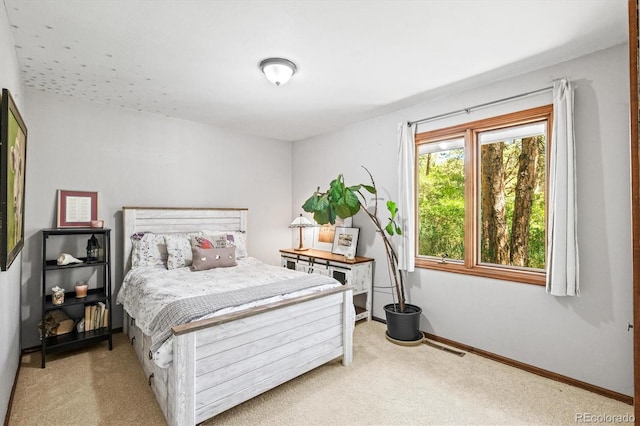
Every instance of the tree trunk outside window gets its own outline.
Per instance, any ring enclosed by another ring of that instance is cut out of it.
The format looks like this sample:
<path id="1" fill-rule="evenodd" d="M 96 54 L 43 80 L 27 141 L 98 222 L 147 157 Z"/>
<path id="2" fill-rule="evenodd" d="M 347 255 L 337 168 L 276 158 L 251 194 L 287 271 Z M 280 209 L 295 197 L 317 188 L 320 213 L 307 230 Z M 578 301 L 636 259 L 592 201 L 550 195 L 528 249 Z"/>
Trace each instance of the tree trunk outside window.
<path id="1" fill-rule="evenodd" d="M 515 266 L 529 266 L 529 250 L 530 220 L 532 211 L 533 195 L 537 185 L 538 141 L 538 137 L 522 138 L 522 147 L 519 159 L 519 165 L 515 192 L 514 209 L 510 244 L 511 250 L 511 264 Z"/>
<path id="2" fill-rule="evenodd" d="M 483 145 L 481 149 L 481 189 L 482 249 L 481 258 L 482 262 L 501 264 L 509 264 L 509 251 L 506 215 L 505 182 L 503 159 L 504 143 L 499 142 Z"/>

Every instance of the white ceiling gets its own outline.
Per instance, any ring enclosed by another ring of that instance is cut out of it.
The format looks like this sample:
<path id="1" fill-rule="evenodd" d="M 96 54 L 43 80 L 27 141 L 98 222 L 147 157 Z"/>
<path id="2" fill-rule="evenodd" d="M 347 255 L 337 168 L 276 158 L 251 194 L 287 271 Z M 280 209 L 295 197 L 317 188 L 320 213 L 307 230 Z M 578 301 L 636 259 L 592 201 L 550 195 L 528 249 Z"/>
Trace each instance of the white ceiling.
<path id="1" fill-rule="evenodd" d="M 530 0 L 316 1 L 94 0 L 4 0 L 25 85 L 34 89 L 90 101 L 211 124 L 237 132 L 285 140 L 299 140 L 407 106 L 448 85 L 480 77 L 488 80 L 543 67 L 627 41 L 627 0 Z M 257 66 L 262 59 L 273 56 L 288 58 L 296 63 L 299 69 L 290 82 L 277 88 L 266 80 Z"/>

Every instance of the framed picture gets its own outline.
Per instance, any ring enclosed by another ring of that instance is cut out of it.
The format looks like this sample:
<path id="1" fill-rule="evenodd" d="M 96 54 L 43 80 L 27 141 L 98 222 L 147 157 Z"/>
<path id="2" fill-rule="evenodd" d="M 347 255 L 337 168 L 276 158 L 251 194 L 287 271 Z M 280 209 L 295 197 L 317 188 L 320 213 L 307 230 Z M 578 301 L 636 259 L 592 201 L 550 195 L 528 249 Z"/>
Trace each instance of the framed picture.
<path id="1" fill-rule="evenodd" d="M 0 128 L 0 224 L 1 228 L 0 237 L 0 270 L 6 271 L 20 252 L 24 245 L 24 212 L 27 129 L 8 89 L 2 89 Z"/>
<path id="2" fill-rule="evenodd" d="M 336 227 L 351 227 L 353 218 L 351 217 L 344 219 L 337 217 L 334 225 L 329 224 L 314 226 L 314 232 L 313 249 L 331 252 L 332 250 Z"/>
<path id="3" fill-rule="evenodd" d="M 60 228 L 65 227 L 90 227 L 92 221 L 97 221 L 98 201 L 98 192 L 58 190 L 57 226 Z"/>
<path id="4" fill-rule="evenodd" d="M 336 227 L 332 249 L 332 254 L 350 255 L 355 256 L 356 252 L 359 232 L 359 228 Z"/>

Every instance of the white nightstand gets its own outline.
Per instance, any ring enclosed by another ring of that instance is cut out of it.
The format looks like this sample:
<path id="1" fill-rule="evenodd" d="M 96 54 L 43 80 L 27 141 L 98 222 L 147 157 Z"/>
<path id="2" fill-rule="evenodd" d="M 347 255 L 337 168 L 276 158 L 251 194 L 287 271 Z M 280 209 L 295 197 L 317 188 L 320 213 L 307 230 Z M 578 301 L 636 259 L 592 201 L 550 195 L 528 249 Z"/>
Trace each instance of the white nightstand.
<path id="1" fill-rule="evenodd" d="M 330 253 L 331 252 L 310 249 L 302 251 L 291 249 L 280 249 L 282 267 L 309 273 L 316 273 L 331 276 L 345 285 L 353 286 L 354 304 L 356 312 L 356 321 L 363 319 L 371 320 L 372 273 L 374 258 L 356 256 L 354 260 L 350 261 L 345 260 L 344 256 Z"/>

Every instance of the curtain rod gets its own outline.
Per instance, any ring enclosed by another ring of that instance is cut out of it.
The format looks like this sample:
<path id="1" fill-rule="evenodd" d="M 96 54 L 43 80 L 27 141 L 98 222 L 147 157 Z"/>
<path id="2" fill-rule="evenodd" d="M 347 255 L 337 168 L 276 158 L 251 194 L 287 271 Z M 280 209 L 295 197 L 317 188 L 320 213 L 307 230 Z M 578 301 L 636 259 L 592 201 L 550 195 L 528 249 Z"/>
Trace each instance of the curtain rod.
<path id="1" fill-rule="evenodd" d="M 409 121 L 408 124 L 409 126 L 416 125 L 427 122 L 463 113 L 469 113 L 473 110 L 496 104 L 532 95 L 541 93 L 552 90 L 553 86 L 547 87 L 532 91 L 523 93 L 493 101 L 480 104 L 450 112 L 437 115 L 413 121 Z"/>

